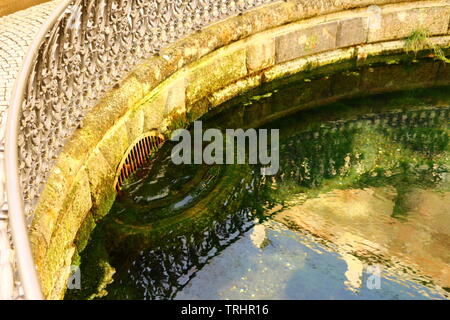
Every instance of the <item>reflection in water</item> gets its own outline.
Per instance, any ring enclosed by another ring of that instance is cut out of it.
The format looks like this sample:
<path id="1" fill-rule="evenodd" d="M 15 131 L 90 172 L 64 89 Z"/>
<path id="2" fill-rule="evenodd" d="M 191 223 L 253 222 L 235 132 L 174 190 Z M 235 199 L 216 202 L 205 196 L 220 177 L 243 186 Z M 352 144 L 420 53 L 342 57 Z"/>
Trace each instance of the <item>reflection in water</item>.
<path id="1" fill-rule="evenodd" d="M 148 167 L 140 171 L 124 189 L 110 213 L 97 227 L 88 246 L 81 255 L 82 290 L 68 292 L 68 298 L 169 299 L 173 298 L 342 299 L 366 298 L 370 299 L 447 298 L 450 285 L 450 234 L 448 205 L 450 198 L 449 159 L 449 101 L 448 88 L 402 93 L 349 101 L 303 112 L 265 125 L 257 114 L 251 118 L 252 109 L 268 103 L 283 91 L 264 97 L 252 97 L 225 113 L 205 120 L 204 127 L 230 128 L 260 126 L 280 129 L 280 171 L 273 177 L 262 177 L 258 166 L 240 165 L 173 165 L 170 160 L 171 142 L 167 143 Z"/>
<path id="2" fill-rule="evenodd" d="M 183 289 L 175 299 L 410 299 L 439 298 L 440 296 L 421 285 L 409 280 L 399 281 L 389 278 L 390 274 L 382 270 L 379 290 L 371 286 L 371 278 L 376 273 L 367 268 L 363 268 L 361 261 L 352 256 L 342 256 L 302 233 L 289 230 L 283 225 L 273 221 L 269 221 L 257 226 L 264 226 L 268 245 L 262 249 L 258 248 L 252 241 L 253 230 L 247 232 L 236 242 L 231 245 L 220 255 L 210 261 Z"/>

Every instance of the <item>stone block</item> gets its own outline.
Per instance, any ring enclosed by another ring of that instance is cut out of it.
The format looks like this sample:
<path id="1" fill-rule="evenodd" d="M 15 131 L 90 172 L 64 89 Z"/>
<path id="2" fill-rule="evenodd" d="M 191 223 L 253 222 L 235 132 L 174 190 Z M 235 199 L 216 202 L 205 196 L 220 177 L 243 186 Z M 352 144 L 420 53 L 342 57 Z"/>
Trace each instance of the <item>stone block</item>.
<path id="1" fill-rule="evenodd" d="M 360 44 L 366 43 L 368 34 L 368 23 L 367 18 L 354 18 L 341 21 L 339 24 L 337 36 L 337 47 L 340 48 L 352 46 Z"/>
<path id="2" fill-rule="evenodd" d="M 243 78 L 247 73 L 246 58 L 246 49 L 241 49 L 230 53 L 229 50 L 220 50 L 211 56 L 207 56 L 191 68 L 187 77 L 186 100 L 188 105 L 192 104 L 199 100 L 224 87 L 231 83 Z"/>
<path id="3" fill-rule="evenodd" d="M 71 264 L 75 251 L 75 247 L 71 246 L 66 250 L 63 263 L 58 273 L 59 277 L 54 285 L 53 289 L 47 297 L 48 300 L 63 300 L 65 293 L 67 289 L 68 280 L 72 273 L 72 268 Z"/>
<path id="4" fill-rule="evenodd" d="M 338 22 L 332 22 L 330 23 L 326 23 L 304 29 L 291 32 L 277 37 L 276 40 L 276 63 L 280 63 L 296 59 L 300 57 L 314 54 L 334 49 L 336 48 L 336 41 L 338 26 Z"/>
<path id="5" fill-rule="evenodd" d="M 150 93 L 146 99 L 139 108 L 139 112 L 142 114 L 143 120 L 143 127 L 142 129 L 144 133 L 153 130 L 158 129 L 167 117 L 176 113 L 182 114 L 186 112 L 186 92 L 185 77 L 183 72 L 168 79 Z M 129 133 L 130 136 L 133 133 Z M 130 141 L 131 144 L 134 141 Z"/>
<path id="6" fill-rule="evenodd" d="M 38 265 L 38 269 L 41 280 L 42 289 L 45 297 L 49 297 L 50 294 L 54 295 L 53 289 L 56 283 L 61 279 L 62 273 L 70 264 L 66 265 L 70 259 L 67 259 L 67 254 L 72 247 L 76 235 L 80 227 L 92 206 L 88 175 L 86 170 L 81 170 L 77 176 L 76 181 L 64 201 L 57 227 L 53 235 L 44 260 L 42 265 Z"/>
<path id="7" fill-rule="evenodd" d="M 450 6 L 441 6 L 437 7 L 432 7 L 416 8 L 402 11 L 381 13 L 381 23 L 379 28 L 369 28 L 368 42 L 376 42 L 404 38 L 408 37 L 415 30 L 423 29 L 427 31 L 430 36 L 447 34 L 449 25 L 450 15 Z"/>
<path id="8" fill-rule="evenodd" d="M 148 93 L 153 89 L 167 77 L 167 74 L 164 69 L 167 62 L 161 57 L 153 57 L 139 65 L 139 67 L 134 70 L 132 74 L 139 82 L 142 88 L 144 94 Z"/>
<path id="9" fill-rule="evenodd" d="M 177 110 L 177 112 L 181 113 L 186 111 L 186 91 L 185 78 L 183 74 L 181 74 L 176 76 L 169 79 L 169 83 L 166 86 L 163 94 L 165 99 L 164 108 L 164 114 L 166 115 L 171 113 L 172 111 Z"/>
<path id="10" fill-rule="evenodd" d="M 144 132 L 144 114 L 143 110 L 137 110 L 127 114 L 126 126 L 127 130 L 128 145 L 132 144 L 135 140 L 139 138 Z"/>
<path id="11" fill-rule="evenodd" d="M 62 188 L 54 187 L 53 179 L 50 179 L 40 197 L 46 201 L 41 201 L 36 209 L 35 208 L 33 223 L 30 232 L 30 239 L 33 244 L 33 248 L 37 257 L 41 257 L 44 250 L 44 253 L 49 243 L 59 216 L 62 205 L 62 201 L 66 194 L 66 189 Z"/>
<path id="12" fill-rule="evenodd" d="M 247 47 L 247 68 L 249 73 L 254 73 L 272 66 L 275 64 L 275 42 L 273 38 L 269 38 L 263 39 L 255 43 L 253 43 Z"/>
<path id="13" fill-rule="evenodd" d="M 76 253 L 78 254 L 82 252 L 86 247 L 90 239 L 92 231 L 93 231 L 96 226 L 96 222 L 92 214 L 91 213 L 86 216 L 86 217 L 80 228 L 77 233 L 74 243 L 76 248 Z"/>
<path id="14" fill-rule="evenodd" d="M 152 95 L 148 100 L 144 102 L 140 108 L 142 110 L 144 117 L 144 124 L 143 131 L 146 132 L 156 129 L 160 125 L 164 118 L 164 109 L 162 106 L 166 105 L 162 96 L 163 95 Z"/>
<path id="15" fill-rule="evenodd" d="M 95 150 L 91 155 L 87 162 L 86 167 L 88 173 L 93 207 L 92 212 L 95 217 L 102 217 L 107 214 L 115 199 L 115 193 L 114 184 L 116 169 L 110 166 L 110 165 L 101 152 Z"/>
<path id="16" fill-rule="evenodd" d="M 138 103 L 144 96 L 141 84 L 134 76 L 128 76 L 119 87 L 113 90 L 103 98 L 99 104 L 90 112 L 86 116 L 83 123 L 83 128 L 98 132 L 95 138 L 96 138 L 95 144 L 97 144 L 111 127 L 115 124 L 117 120 Z"/>
<path id="17" fill-rule="evenodd" d="M 106 135 L 100 143 L 98 147 L 102 154 L 109 164 L 111 168 L 116 168 L 122 159 L 129 145 L 128 140 L 128 133 L 126 124 L 122 123 L 118 128 Z"/>

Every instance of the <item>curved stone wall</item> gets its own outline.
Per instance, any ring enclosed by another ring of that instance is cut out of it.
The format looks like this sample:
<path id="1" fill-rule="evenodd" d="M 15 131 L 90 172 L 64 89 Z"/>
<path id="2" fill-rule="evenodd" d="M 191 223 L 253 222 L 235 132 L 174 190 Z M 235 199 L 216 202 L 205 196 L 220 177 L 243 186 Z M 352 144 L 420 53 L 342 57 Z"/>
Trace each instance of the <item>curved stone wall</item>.
<path id="1" fill-rule="evenodd" d="M 328 66 L 332 69 L 338 61 L 341 69 L 357 65 L 362 66 L 388 59 L 389 64 L 398 64 L 404 55 L 406 37 L 419 28 L 426 28 L 430 36 L 429 41 L 443 47 L 450 47 L 449 27 L 450 5 L 445 1 L 419 1 L 382 6 L 380 11 L 365 7 L 342 11 L 337 9 L 371 4 L 375 1 L 343 1 L 341 6 L 320 3 L 329 9 L 310 6 L 310 11 L 305 11 L 293 0 L 262 7 L 211 26 L 161 50 L 158 55 L 143 62 L 118 86 L 106 94 L 84 118 L 81 124 L 64 146 L 52 169 L 35 211 L 30 235 L 44 295 L 48 298 L 62 298 L 71 263 L 85 246 L 97 220 L 107 213 L 115 198 L 114 181 L 116 171 L 130 145 L 142 134 L 152 130 L 166 134 L 178 126 L 186 124 L 241 93 L 265 83 L 299 73 Z M 317 87 L 304 86 L 307 94 L 299 96 L 299 106 L 307 108 L 362 93 L 367 94 L 449 83 L 450 68 L 443 63 L 437 68 L 434 63 L 421 63 L 407 70 L 399 66 L 394 76 L 369 68 L 362 74 L 337 81 L 325 80 Z M 313 12 L 318 13 L 322 8 L 324 14 L 310 19 L 303 19 Z"/>
<path id="2" fill-rule="evenodd" d="M 185 35 L 193 33 L 205 26 L 239 13 L 245 12 L 264 4 L 278 2 L 274 0 L 226 0 L 216 1 L 206 0 L 198 1 L 172 0 L 154 1 L 132 0 L 63 0 L 59 2 L 61 15 L 48 27 L 47 34 L 42 40 L 27 79 L 19 124 L 18 141 L 21 180 L 26 214 L 31 218 L 33 209 L 50 171 L 65 141 L 82 122 L 84 117 L 101 96 L 110 90 L 138 64 L 159 51 L 164 47 Z"/>
<path id="3" fill-rule="evenodd" d="M 170 44 L 186 35 L 193 34 L 203 27 L 243 13 L 239 19 L 234 19 L 232 32 L 226 32 L 209 39 L 209 43 L 200 43 L 200 49 L 185 54 L 181 65 L 173 65 L 174 58 L 166 62 L 168 73 L 172 72 L 212 50 L 229 43 L 275 26 L 316 16 L 354 8 L 366 8 L 371 5 L 405 3 L 409 0 L 285 0 L 195 0 L 191 1 L 179 0 L 144 1 L 140 0 L 59 0 L 60 16 L 44 25 L 47 30 L 38 48 L 33 48 L 33 62 L 27 75 L 21 78 L 19 82 L 26 82 L 23 93 L 18 94 L 24 99 L 20 103 L 22 111 L 19 123 L 17 142 L 25 211 L 30 221 L 40 194 L 58 155 L 67 138 L 80 126 L 85 115 L 97 103 L 98 99 L 120 82 L 137 65 L 154 54 L 159 53 Z M 377 6 L 367 11 L 366 20 L 348 21 L 342 30 L 327 30 L 331 32 L 359 28 L 358 23 L 368 23 L 376 28 L 359 34 L 358 43 L 366 39 L 371 42 L 391 38 L 397 27 L 406 32 L 416 25 L 426 25 L 432 34 L 441 34 L 445 14 L 437 12 L 439 5 L 446 5 L 446 0 L 436 1 L 418 0 L 422 7 L 434 7 L 434 16 L 440 15 L 437 21 L 421 21 L 416 19 L 422 14 L 418 11 L 409 13 L 414 25 L 404 18 L 378 12 Z M 262 5 L 267 5 L 266 12 L 251 10 Z M 383 23 L 383 34 L 376 30 L 379 23 Z M 340 46 L 351 45 L 343 37 Z M 318 45 L 325 50 L 325 42 Z"/>

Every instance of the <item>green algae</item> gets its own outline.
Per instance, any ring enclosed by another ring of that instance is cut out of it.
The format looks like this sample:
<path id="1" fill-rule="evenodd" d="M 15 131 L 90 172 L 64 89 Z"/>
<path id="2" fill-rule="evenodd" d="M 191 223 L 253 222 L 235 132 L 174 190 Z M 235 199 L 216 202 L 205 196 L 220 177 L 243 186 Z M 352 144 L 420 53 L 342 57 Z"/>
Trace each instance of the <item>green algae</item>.
<path id="1" fill-rule="evenodd" d="M 446 63 L 450 63 L 450 59 L 447 58 L 444 49 L 429 40 L 429 32 L 425 29 L 417 29 L 413 30 L 406 40 L 406 48 L 407 52 L 413 52 L 416 57 L 417 57 L 418 52 L 423 51 L 428 49 L 432 49 L 436 58 L 437 59 L 442 61 Z"/>

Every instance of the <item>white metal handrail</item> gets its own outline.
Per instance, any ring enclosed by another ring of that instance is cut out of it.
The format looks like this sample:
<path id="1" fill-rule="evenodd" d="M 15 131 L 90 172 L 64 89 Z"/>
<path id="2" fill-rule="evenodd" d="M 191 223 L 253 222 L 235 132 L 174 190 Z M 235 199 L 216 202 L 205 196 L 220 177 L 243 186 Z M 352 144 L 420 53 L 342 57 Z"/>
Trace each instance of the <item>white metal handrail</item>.
<path id="1" fill-rule="evenodd" d="M 63 0 L 54 10 L 47 21 L 40 29 L 29 49 L 23 64 L 21 71 L 16 79 L 10 102 L 7 121 L 5 154 L 6 178 L 7 183 L 6 185 L 8 201 L 9 222 L 16 254 L 17 266 L 26 299 L 35 300 L 39 300 L 43 298 L 35 266 L 28 236 L 28 230 L 25 218 L 22 194 L 19 178 L 18 145 L 17 140 L 19 127 L 19 123 L 27 80 L 32 69 L 41 45 L 49 30 L 58 20 L 69 4 L 71 0 Z"/>

